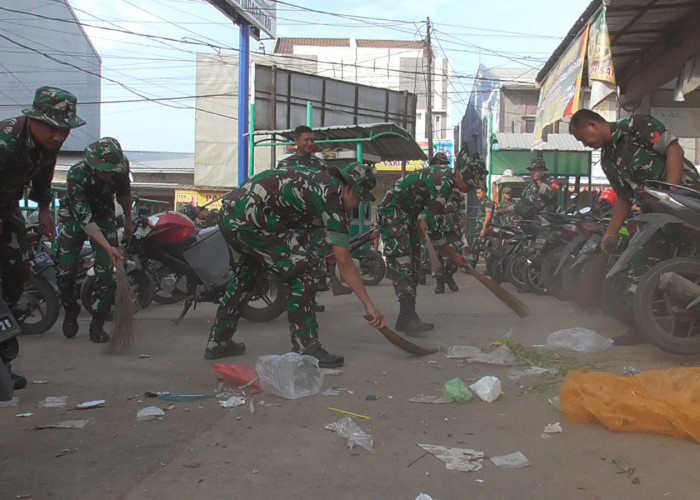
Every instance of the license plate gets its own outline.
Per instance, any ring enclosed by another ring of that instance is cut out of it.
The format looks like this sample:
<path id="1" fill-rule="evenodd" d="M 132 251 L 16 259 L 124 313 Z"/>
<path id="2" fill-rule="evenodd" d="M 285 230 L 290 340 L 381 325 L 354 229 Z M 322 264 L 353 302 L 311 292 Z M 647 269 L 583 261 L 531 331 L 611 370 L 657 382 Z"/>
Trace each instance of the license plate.
<path id="1" fill-rule="evenodd" d="M 30 264 L 33 271 L 38 274 L 47 268 L 53 266 L 54 262 L 50 255 L 46 252 L 42 252 L 35 255 Z"/>
<path id="2" fill-rule="evenodd" d="M 20 331 L 11 317 L 7 315 L 2 315 L 0 318 L 0 342 L 6 341 L 16 336 Z"/>
<path id="3" fill-rule="evenodd" d="M 545 237 L 537 237 L 535 241 L 536 245 L 541 247 L 545 245 L 547 240 Z"/>

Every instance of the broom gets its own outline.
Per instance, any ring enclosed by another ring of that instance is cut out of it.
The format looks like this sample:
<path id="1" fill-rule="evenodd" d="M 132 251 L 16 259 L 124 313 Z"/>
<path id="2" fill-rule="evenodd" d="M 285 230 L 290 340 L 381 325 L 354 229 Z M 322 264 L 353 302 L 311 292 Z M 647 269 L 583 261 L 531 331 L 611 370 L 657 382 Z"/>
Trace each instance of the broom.
<path id="1" fill-rule="evenodd" d="M 494 294 L 499 299 L 520 317 L 522 318 L 529 315 L 529 308 L 518 299 L 492 280 L 477 271 L 467 264 L 464 267 L 470 274 Z"/>
<path id="2" fill-rule="evenodd" d="M 117 260 L 116 265 L 116 283 L 115 300 L 114 331 L 110 339 L 108 347 L 108 352 L 113 353 L 121 353 L 128 349 L 132 343 L 133 339 L 133 322 L 134 316 L 137 310 L 137 305 L 132 293 L 131 285 L 122 260 Z"/>
<path id="3" fill-rule="evenodd" d="M 395 346 L 406 352 L 417 355 L 429 355 L 438 352 L 438 348 L 425 348 L 409 341 L 399 335 L 394 331 L 385 325 L 383 328 L 379 329 L 380 333 Z M 372 317 L 368 315 L 363 316 L 367 321 L 371 321 Z"/>
<path id="4" fill-rule="evenodd" d="M 582 282 L 576 291 L 575 300 L 575 304 L 576 308 L 585 313 L 592 314 L 598 309 L 600 305 L 601 291 L 607 269 L 610 254 L 605 251 L 601 251 L 595 258 L 588 269 Z"/>

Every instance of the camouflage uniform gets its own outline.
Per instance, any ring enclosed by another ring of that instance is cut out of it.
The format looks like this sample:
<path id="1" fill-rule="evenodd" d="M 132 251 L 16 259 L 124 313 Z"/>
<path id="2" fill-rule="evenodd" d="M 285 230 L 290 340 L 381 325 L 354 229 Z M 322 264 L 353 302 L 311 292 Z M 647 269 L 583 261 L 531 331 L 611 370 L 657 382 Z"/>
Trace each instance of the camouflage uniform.
<path id="1" fill-rule="evenodd" d="M 62 129 L 80 127 L 86 123 L 76 115 L 76 97 L 67 91 L 51 87 L 42 87 L 36 90 L 32 107 L 22 111 L 25 116 L 13 118 L 0 122 L 0 204 L 0 274 L 2 278 L 2 294 L 9 304 L 15 304 L 23 292 L 24 283 L 29 277 L 28 251 L 25 222 L 19 207 L 19 202 L 23 197 L 25 186 L 31 183 L 29 199 L 35 201 L 41 209 L 48 207 L 52 199 L 51 186 L 58 151 L 50 151 L 44 148 L 34 140 L 29 130 L 28 118 L 32 118 Z"/>
<path id="2" fill-rule="evenodd" d="M 420 239 L 416 223 L 419 216 L 424 211 L 430 237 L 436 247 L 447 243 L 457 229 L 450 220 L 439 221 L 439 216 L 457 214 L 458 210 L 452 190 L 456 190 L 453 179 L 454 171 L 447 166 L 435 165 L 408 174 L 396 182 L 386 193 L 377 210 L 377 221 L 381 237 L 384 244 L 384 254 L 387 259 L 389 277 L 392 279 L 395 293 L 399 299 L 411 299 L 416 301 L 417 271 L 420 265 Z"/>
<path id="3" fill-rule="evenodd" d="M 58 280 L 62 303 L 67 310 L 75 307 L 79 293 L 75 285 L 75 274 L 80 263 L 80 251 L 85 241 L 89 240 L 94 251 L 95 259 L 96 284 L 93 297 L 94 309 L 97 314 L 107 315 L 113 303 L 115 286 L 112 263 L 109 256 L 104 249 L 91 238 L 94 233 L 101 232 L 109 244 L 114 247 L 118 246 L 114 201 L 115 197 L 122 207 L 131 207 L 129 168 L 128 160 L 124 157 L 118 142 L 111 138 L 103 138 L 87 147 L 85 151 L 86 159 L 73 165 L 68 172 L 66 192 L 61 202 L 59 217 L 63 227 L 59 236 L 59 257 Z M 109 171 L 114 173 L 107 179 L 101 179 L 97 173 L 104 170 L 95 163 L 111 153 L 115 155 L 114 163 L 119 163 Z"/>
<path id="4" fill-rule="evenodd" d="M 612 187 L 618 195 L 623 195 L 633 199 L 636 189 L 649 180 L 666 180 L 666 163 L 665 155 L 667 147 L 678 140 L 660 121 L 650 116 L 644 115 L 635 115 L 630 118 L 611 124 L 612 134 L 612 144 L 603 147 L 601 153 L 601 165 Z M 685 160 L 681 184 L 688 187 L 700 189 L 700 176 L 695 168 L 689 161 Z"/>
<path id="5" fill-rule="evenodd" d="M 301 156 L 295 153 L 281 160 L 277 163 L 277 169 L 287 169 L 297 165 L 301 165 L 305 167 L 322 171 L 327 170 L 328 166 L 324 160 L 314 155 L 305 156 Z"/>
<path id="6" fill-rule="evenodd" d="M 522 194 L 521 198 L 533 202 L 539 212 L 552 210 L 552 211 L 556 210 L 558 201 L 557 200 L 558 191 L 552 187 L 555 184 L 556 180 L 548 176 L 543 176 L 541 179 L 544 185 L 540 186 L 534 181 L 527 185 Z"/>
<path id="7" fill-rule="evenodd" d="M 496 208 L 496 222 L 503 225 L 511 225 L 514 223 L 513 214 L 513 209 L 515 205 L 515 201 L 505 201 L 500 202 Z"/>
<path id="8" fill-rule="evenodd" d="M 476 232 L 473 243 L 473 248 L 471 255 L 472 260 L 471 264 L 473 268 L 478 262 L 481 253 L 485 247 L 487 241 L 486 236 L 481 238 L 480 233 L 483 228 L 486 217 L 488 212 L 494 213 L 494 202 L 487 198 L 480 203 L 477 214 L 476 221 L 477 223 Z"/>
<path id="9" fill-rule="evenodd" d="M 260 173 L 224 197 L 222 208 L 221 230 L 231 248 L 240 254 L 237 270 L 220 304 L 212 331 L 215 343 L 222 344 L 230 341 L 258 274 L 266 267 L 289 286 L 290 292 L 287 309 L 293 351 L 298 351 L 318 341 L 318 324 L 312 306 L 314 290 L 308 255 L 306 231 L 315 228 L 325 230 L 326 241 L 331 245 L 348 246 L 351 217 L 344 207 L 341 197 L 341 182 L 328 173 L 301 166 L 287 170 L 270 170 Z"/>

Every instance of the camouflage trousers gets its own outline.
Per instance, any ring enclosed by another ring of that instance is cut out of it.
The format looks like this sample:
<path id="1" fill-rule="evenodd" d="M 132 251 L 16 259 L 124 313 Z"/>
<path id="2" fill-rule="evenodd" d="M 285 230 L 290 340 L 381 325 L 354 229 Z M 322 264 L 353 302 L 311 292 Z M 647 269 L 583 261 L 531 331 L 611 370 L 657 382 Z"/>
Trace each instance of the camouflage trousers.
<path id="1" fill-rule="evenodd" d="M 221 223 L 222 233 L 232 249 L 240 254 L 234 277 L 228 287 L 217 311 L 212 333 L 215 341 L 221 343 L 231 339 L 235 331 L 243 310 L 250 297 L 260 273 L 268 270 L 289 287 L 290 293 L 287 303 L 287 312 L 292 350 L 297 352 L 318 339 L 318 324 L 313 307 L 316 277 L 305 246 L 313 236 L 307 233 L 289 230 L 282 233 L 273 233 L 250 226 L 231 216 L 224 216 Z"/>
<path id="2" fill-rule="evenodd" d="M 18 207 L 5 216 L 0 222 L 0 276 L 2 280 L 2 296 L 9 305 L 16 304 L 23 292 L 25 282 L 29 280 L 30 275 L 29 258 L 29 249 L 26 234 L 25 221 Z"/>
<path id="3" fill-rule="evenodd" d="M 421 240 L 417 226 L 417 217 L 395 209 L 392 213 L 377 214 L 377 223 L 381 238 L 384 244 L 384 255 L 387 261 L 387 275 L 392 281 L 395 293 L 399 299 L 410 298 L 415 300 L 421 262 Z"/>
<path id="4" fill-rule="evenodd" d="M 75 306 L 80 292 L 75 282 L 75 276 L 81 262 L 80 252 L 84 243 L 88 238 L 79 222 L 71 220 L 65 224 L 59 235 L 58 266 L 57 280 L 63 307 Z M 108 313 L 114 301 L 115 279 L 112 264 L 108 255 L 102 247 L 90 240 L 95 256 L 94 266 L 96 281 L 92 298 L 93 308 L 97 313 L 104 314 Z M 109 244 L 118 247 L 116 224 L 112 221 L 99 221 L 98 224 L 102 233 Z"/>

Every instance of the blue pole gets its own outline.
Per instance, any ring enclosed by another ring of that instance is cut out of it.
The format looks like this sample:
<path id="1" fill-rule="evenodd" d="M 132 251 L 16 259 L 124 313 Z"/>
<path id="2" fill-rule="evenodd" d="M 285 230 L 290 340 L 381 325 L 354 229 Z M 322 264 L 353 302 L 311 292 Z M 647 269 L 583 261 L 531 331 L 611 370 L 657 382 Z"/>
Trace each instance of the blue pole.
<path id="1" fill-rule="evenodd" d="M 248 105 L 249 95 L 249 76 L 250 54 L 250 26 L 247 22 L 241 21 L 239 25 L 240 30 L 239 45 L 239 87 L 238 110 L 238 179 L 239 185 L 244 183 L 248 177 L 248 143 L 249 109 Z"/>

